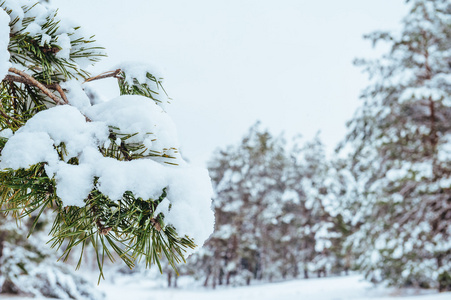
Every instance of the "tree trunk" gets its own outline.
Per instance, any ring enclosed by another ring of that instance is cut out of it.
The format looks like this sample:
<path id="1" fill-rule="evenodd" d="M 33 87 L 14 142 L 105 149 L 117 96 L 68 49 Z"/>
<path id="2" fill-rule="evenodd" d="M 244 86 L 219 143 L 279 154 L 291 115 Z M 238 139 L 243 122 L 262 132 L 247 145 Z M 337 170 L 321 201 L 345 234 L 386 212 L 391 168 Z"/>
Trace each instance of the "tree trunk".
<path id="1" fill-rule="evenodd" d="M 4 232 L 0 232 L 0 261 L 3 255 L 3 251 L 4 245 L 3 245 L 6 235 L 6 233 Z M 1 269 L 0 267 L 0 275 L 2 274 Z"/>
<path id="2" fill-rule="evenodd" d="M 172 273 L 170 270 L 167 275 L 167 282 L 169 289 L 172 285 Z"/>
<path id="3" fill-rule="evenodd" d="M 224 272 L 222 268 L 221 268 L 219 272 L 218 285 L 223 285 Z"/>
<path id="4" fill-rule="evenodd" d="M 203 285 L 205 287 L 209 286 L 208 285 L 208 282 L 211 274 L 211 270 L 209 270 L 208 269 L 206 278 Z"/>

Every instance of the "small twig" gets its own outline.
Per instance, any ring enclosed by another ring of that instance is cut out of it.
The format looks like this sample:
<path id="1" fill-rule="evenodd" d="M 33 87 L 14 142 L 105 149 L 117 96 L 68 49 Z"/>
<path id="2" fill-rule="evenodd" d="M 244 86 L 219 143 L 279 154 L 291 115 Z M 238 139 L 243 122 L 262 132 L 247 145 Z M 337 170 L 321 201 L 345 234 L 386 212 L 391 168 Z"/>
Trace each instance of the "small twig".
<path id="1" fill-rule="evenodd" d="M 11 118 L 11 117 L 7 115 L 4 111 L 0 109 L 0 115 L 4 117 L 5 117 L 5 121 L 8 125 L 12 125 L 11 124 L 8 119 Z"/>
<path id="2" fill-rule="evenodd" d="M 6 118 L 5 122 L 6 121 L 9 125 L 10 124 L 8 120 L 7 119 L 10 119 L 14 121 L 19 122 L 19 120 L 17 120 L 17 119 L 13 117 L 8 115 L 5 111 L 3 106 L 1 102 L 0 103 L 0 115 L 1 115 Z"/>
<path id="3" fill-rule="evenodd" d="M 14 68 L 10 68 L 9 71 L 16 74 L 21 76 L 9 75 L 5 76 L 4 80 L 7 80 L 13 82 L 17 82 L 35 86 L 42 90 L 43 92 L 58 104 L 67 104 L 69 103 L 66 95 L 61 87 L 58 83 L 50 84 L 52 85 L 43 84 L 38 81 L 31 76 L 25 73 Z M 84 83 L 101 79 L 113 77 L 114 78 L 120 78 L 118 75 L 123 71 L 120 69 L 116 69 L 118 70 L 105 72 L 96 76 L 86 79 Z M 61 96 L 62 100 L 55 96 L 50 90 L 56 90 Z"/>
<path id="4" fill-rule="evenodd" d="M 63 90 L 59 84 L 57 83 L 54 84 L 55 88 L 61 96 L 61 97 L 64 101 L 66 105 L 67 104 L 69 103 L 67 98 Z"/>
<path id="5" fill-rule="evenodd" d="M 102 235 L 107 235 L 112 229 L 112 227 L 104 227 L 104 226 L 101 222 L 99 218 L 97 218 L 96 221 L 96 225 L 98 229 L 99 234 Z M 95 211 L 95 207 L 93 207 L 94 209 Z"/>
<path id="6" fill-rule="evenodd" d="M 4 79 L 5 80 L 12 82 L 17 82 L 27 84 L 32 84 L 32 82 L 22 77 L 13 75 L 6 75 Z"/>
<path id="7" fill-rule="evenodd" d="M 159 232 L 160 232 L 162 228 L 161 227 L 160 223 L 154 218 L 153 217 L 150 221 L 154 228 Z"/>
<path id="8" fill-rule="evenodd" d="M 96 218 L 95 221 L 96 227 L 97 225 L 98 233 L 101 235 L 107 235 L 112 229 L 112 227 L 105 227 L 102 223 L 100 219 L 100 216 L 97 216 L 98 212 L 98 211 L 94 203 L 91 203 L 91 210 Z M 89 194 L 88 197 L 88 201 L 91 201 L 92 199 L 92 194 Z"/>
<path id="9" fill-rule="evenodd" d="M 126 161 L 131 161 L 132 159 L 132 158 L 125 146 L 125 144 L 122 140 L 121 143 L 118 147 L 121 153 L 123 154 Z"/>
<path id="10" fill-rule="evenodd" d="M 7 74 L 3 80 L 6 81 L 22 83 L 29 85 L 33 85 L 35 84 L 31 81 L 23 77 Z M 56 88 L 55 84 L 47 85 L 49 84 L 43 84 L 47 89 L 51 89 L 56 90 Z"/>
<path id="11" fill-rule="evenodd" d="M 9 72 L 10 72 L 14 73 L 28 80 L 27 84 L 31 84 L 37 87 L 38 88 L 45 94 L 50 98 L 57 104 L 65 104 L 64 101 L 55 96 L 50 90 L 41 83 L 35 79 L 31 76 L 21 71 L 14 68 L 9 68 Z"/>
<path id="12" fill-rule="evenodd" d="M 84 83 L 97 80 L 111 77 L 118 78 L 118 74 L 122 72 L 122 70 L 120 69 L 116 69 L 118 70 L 105 72 L 104 73 L 97 75 L 93 77 L 89 78 L 84 81 Z"/>
<path id="13" fill-rule="evenodd" d="M 101 235 L 107 235 L 112 229 L 112 227 L 108 227 L 106 228 L 102 228 L 100 232 L 98 233 Z"/>
<path id="14" fill-rule="evenodd" d="M 101 235 L 107 235 L 112 229 L 112 227 L 104 227 L 104 226 L 101 222 L 99 218 L 97 218 L 96 221 L 96 225 L 98 229 L 98 233 Z M 95 207 L 93 207 L 94 209 L 95 211 Z"/>
<path id="15" fill-rule="evenodd" d="M 15 117 L 9 116 L 1 107 L 0 109 L 0 115 L 1 115 L 6 118 L 5 122 L 6 121 L 9 125 L 10 124 L 8 120 L 7 119 L 10 119 L 14 121 L 18 122 L 20 121 L 14 118 Z"/>

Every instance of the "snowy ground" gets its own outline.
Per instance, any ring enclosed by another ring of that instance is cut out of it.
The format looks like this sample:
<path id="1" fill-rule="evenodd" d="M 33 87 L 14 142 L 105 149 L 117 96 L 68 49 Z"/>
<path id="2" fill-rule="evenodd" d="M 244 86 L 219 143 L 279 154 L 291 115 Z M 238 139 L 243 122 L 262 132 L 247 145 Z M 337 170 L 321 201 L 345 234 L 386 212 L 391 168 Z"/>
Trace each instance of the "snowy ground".
<path id="1" fill-rule="evenodd" d="M 168 289 L 160 287 L 150 280 L 122 279 L 115 282 L 102 282 L 99 288 L 107 294 L 106 300 L 121 300 L 126 299 L 141 300 L 166 299 L 164 300 L 177 299 L 188 300 L 192 299 L 201 300 L 213 299 L 218 300 L 272 300 L 276 299 L 281 300 L 375 300 L 451 300 L 451 293 L 444 293 L 438 294 L 434 291 L 430 291 L 398 290 L 380 287 L 376 288 L 362 280 L 361 276 L 353 276 L 344 277 L 302 280 L 296 280 L 280 283 L 257 285 L 247 287 L 208 289 L 189 287 L 181 289 Z M 0 300 L 27 300 L 30 298 L 12 297 L 5 297 L 1 295 Z M 43 299 L 33 298 L 37 300 Z"/>

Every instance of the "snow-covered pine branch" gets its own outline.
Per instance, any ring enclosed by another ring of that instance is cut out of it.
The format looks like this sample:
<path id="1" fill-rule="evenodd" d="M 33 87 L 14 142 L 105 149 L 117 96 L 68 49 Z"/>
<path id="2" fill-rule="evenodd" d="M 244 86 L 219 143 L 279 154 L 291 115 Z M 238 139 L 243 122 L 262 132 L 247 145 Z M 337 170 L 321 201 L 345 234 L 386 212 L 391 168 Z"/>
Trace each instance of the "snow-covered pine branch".
<path id="1" fill-rule="evenodd" d="M 211 208 L 212 189 L 207 170 L 187 165 L 178 151 L 179 144 L 174 123 L 164 109 L 169 100 L 162 86 L 161 77 L 145 64 L 129 63 L 120 65 L 111 72 L 91 77 L 85 68 L 105 55 L 103 50 L 77 26 L 59 18 L 55 11 L 31 0 L 6 0 L 0 4 L 0 72 L 1 83 L 0 132 L 0 206 L 18 219 L 32 214 L 39 216 L 45 209 L 54 209 L 55 220 L 51 233 L 51 241 L 56 248 L 63 246 L 65 257 L 76 247 L 83 248 L 91 244 L 96 250 L 101 271 L 104 255 L 114 259 L 110 251 L 115 251 L 131 268 L 137 260 L 144 258 L 148 266 L 154 263 L 160 266 L 160 257 L 165 256 L 173 267 L 204 243 L 213 230 L 214 217 Z M 107 102 L 93 104 L 84 88 L 85 82 L 114 76 L 118 81 L 121 95 Z"/>

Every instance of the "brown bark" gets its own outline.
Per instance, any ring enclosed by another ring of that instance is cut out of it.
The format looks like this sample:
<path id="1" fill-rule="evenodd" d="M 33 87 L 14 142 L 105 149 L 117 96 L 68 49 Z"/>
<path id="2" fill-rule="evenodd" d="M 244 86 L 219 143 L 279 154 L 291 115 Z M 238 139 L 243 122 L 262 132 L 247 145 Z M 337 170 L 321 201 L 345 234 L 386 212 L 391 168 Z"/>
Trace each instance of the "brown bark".
<path id="1" fill-rule="evenodd" d="M 38 88 L 45 94 L 54 101 L 57 105 L 61 105 L 66 104 L 62 99 L 60 99 L 51 92 L 48 88 L 38 81 L 31 76 L 21 71 L 14 68 L 9 68 L 9 72 L 16 74 L 27 80 L 29 84 L 31 84 L 37 87 Z"/>
<path id="2" fill-rule="evenodd" d="M 114 78 L 120 78 L 118 75 L 123 71 L 120 69 L 116 69 L 118 70 L 110 71 L 106 72 L 93 77 L 89 78 L 85 80 L 85 83 L 88 82 L 97 80 L 107 78 L 113 77 Z"/>

